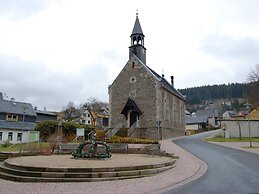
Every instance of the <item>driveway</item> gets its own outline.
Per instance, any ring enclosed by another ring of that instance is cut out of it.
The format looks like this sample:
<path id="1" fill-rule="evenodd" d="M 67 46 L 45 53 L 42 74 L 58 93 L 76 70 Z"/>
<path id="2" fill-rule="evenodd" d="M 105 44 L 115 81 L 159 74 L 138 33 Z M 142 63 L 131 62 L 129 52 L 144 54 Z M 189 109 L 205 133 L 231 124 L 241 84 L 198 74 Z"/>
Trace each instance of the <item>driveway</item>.
<path id="1" fill-rule="evenodd" d="M 205 133 L 187 137 L 178 140 L 174 140 L 174 142 L 191 153 L 199 158 L 208 164 L 208 170 L 205 175 L 197 180 L 167 192 L 165 193 L 180 193 L 209 194 L 213 193 L 217 194 L 222 193 L 230 194 L 247 193 L 259 193 L 259 155 L 230 148 L 212 144 L 202 141 L 202 138 L 212 135 L 217 132 L 208 132 L 210 133 Z"/>

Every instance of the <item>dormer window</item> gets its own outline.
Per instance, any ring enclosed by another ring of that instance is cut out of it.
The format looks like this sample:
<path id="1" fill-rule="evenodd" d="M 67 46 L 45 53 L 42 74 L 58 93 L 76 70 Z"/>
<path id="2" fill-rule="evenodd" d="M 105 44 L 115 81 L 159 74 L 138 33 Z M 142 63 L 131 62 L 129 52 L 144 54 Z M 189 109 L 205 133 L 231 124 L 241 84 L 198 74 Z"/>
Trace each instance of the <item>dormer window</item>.
<path id="1" fill-rule="evenodd" d="M 6 120 L 9 121 L 18 121 L 18 115 L 8 114 L 6 116 Z"/>

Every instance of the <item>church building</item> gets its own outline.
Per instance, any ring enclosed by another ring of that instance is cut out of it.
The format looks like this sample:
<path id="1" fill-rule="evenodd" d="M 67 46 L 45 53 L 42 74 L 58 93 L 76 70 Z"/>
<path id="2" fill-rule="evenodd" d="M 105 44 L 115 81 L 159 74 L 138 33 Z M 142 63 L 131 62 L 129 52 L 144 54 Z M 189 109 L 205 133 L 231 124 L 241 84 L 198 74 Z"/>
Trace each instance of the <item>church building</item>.
<path id="1" fill-rule="evenodd" d="M 135 22 L 131 36 L 131 44 L 129 48 L 129 60 L 114 81 L 108 88 L 109 96 L 110 113 L 109 128 L 123 128 L 130 129 L 129 135 L 133 137 L 161 139 L 184 135 L 185 129 L 185 97 L 178 91 L 174 87 L 174 78 L 172 75 L 170 83 L 164 78 L 164 75 L 161 76 L 146 65 L 146 49 L 144 45 L 144 36 L 137 13 Z"/>

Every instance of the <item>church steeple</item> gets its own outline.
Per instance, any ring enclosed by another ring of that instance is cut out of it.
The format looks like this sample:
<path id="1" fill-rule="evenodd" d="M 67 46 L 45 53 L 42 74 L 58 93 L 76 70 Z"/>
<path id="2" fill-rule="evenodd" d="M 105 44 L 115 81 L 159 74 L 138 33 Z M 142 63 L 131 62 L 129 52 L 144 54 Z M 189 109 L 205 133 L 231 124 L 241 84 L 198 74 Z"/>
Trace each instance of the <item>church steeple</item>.
<path id="1" fill-rule="evenodd" d="M 130 37 L 131 37 L 131 46 L 129 48 L 129 58 L 131 58 L 133 54 L 137 56 L 145 65 L 146 61 L 146 48 L 144 46 L 144 37 L 145 37 L 142 30 L 138 17 L 138 13 L 136 13 L 136 18 L 132 33 Z"/>

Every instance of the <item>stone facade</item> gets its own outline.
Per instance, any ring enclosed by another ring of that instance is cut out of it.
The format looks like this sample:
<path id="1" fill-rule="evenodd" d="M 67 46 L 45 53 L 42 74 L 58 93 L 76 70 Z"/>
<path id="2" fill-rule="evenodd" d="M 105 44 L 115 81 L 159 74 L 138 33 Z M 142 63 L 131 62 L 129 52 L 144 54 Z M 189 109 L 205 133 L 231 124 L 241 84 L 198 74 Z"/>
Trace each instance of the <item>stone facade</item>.
<path id="1" fill-rule="evenodd" d="M 160 76 L 146 65 L 140 58 L 145 58 L 143 54 L 139 57 L 134 54 L 130 54 L 129 60 L 112 84 L 109 87 L 109 92 L 110 114 L 109 127 L 114 129 L 117 125 L 121 125 L 126 128 L 130 127 L 135 123 L 136 127 L 131 136 L 147 138 L 166 138 L 184 135 L 185 127 L 185 99 L 178 91 L 174 89 L 173 85 L 168 83 L 164 78 Z M 131 38 L 141 34 L 142 41 L 144 36 L 137 17 Z M 136 49 L 144 49 L 144 45 L 136 45 Z M 161 123 L 159 129 L 157 124 L 158 120 Z M 130 45 L 130 51 L 134 46 L 135 45 Z"/>

